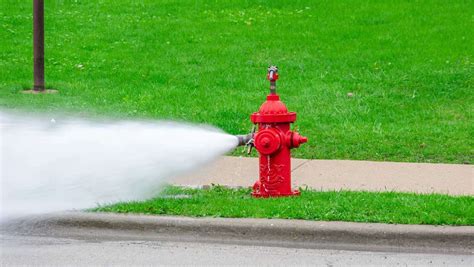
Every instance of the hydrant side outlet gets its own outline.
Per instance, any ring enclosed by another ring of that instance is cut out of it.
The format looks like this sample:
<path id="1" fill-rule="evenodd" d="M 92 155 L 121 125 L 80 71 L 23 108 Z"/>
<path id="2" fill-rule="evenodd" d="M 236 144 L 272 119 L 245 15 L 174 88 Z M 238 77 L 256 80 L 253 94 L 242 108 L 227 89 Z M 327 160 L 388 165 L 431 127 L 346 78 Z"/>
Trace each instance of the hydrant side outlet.
<path id="1" fill-rule="evenodd" d="M 276 81 L 278 78 L 278 68 L 272 65 L 268 70 L 267 80 L 270 80 L 270 93 L 267 97 L 267 99 L 261 106 L 258 112 L 251 114 L 250 118 L 253 123 L 258 125 L 258 130 L 254 136 L 254 145 L 259 153 L 259 180 L 254 184 L 253 189 L 252 196 L 257 197 L 273 197 L 292 196 L 301 194 L 298 190 L 293 190 L 291 186 L 291 149 L 299 147 L 303 143 L 307 142 L 307 138 L 302 136 L 298 133 L 290 130 L 290 124 L 296 120 L 296 112 L 289 112 L 286 106 L 280 99 L 276 92 Z"/>

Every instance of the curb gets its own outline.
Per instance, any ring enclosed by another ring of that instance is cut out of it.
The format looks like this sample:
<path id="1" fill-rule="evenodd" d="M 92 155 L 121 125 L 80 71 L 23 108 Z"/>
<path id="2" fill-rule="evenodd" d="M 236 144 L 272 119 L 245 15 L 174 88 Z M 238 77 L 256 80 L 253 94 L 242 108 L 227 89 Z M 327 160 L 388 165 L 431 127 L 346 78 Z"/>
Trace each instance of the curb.
<path id="1" fill-rule="evenodd" d="M 122 235 L 133 233 L 146 236 L 148 240 L 154 240 L 176 238 L 187 241 L 256 244 L 275 246 L 311 248 L 330 248 L 356 250 L 387 251 L 430 252 L 473 254 L 474 246 L 474 227 L 470 226 L 397 225 L 374 223 L 334 222 L 274 219 L 206 218 L 198 218 L 171 216 L 158 216 L 123 214 L 78 212 L 67 212 L 13 220 L 2 224 L 1 232 L 8 233 L 38 235 L 52 234 L 56 236 L 65 235 L 79 237 L 86 233 L 97 238 L 104 234 L 113 231 L 112 235 L 117 239 Z"/>

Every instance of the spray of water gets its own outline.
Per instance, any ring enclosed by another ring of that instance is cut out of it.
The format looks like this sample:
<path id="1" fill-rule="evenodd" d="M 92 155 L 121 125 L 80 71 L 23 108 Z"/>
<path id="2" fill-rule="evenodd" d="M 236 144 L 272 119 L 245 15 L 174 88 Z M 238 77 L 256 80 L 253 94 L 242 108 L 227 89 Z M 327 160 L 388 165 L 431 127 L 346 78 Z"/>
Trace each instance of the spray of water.
<path id="1" fill-rule="evenodd" d="M 0 112 L 0 127 L 1 219 L 14 216 L 74 209 L 82 209 L 119 201 L 143 200 L 153 196 L 166 179 L 208 163 L 220 155 L 234 148 L 237 144 L 237 139 L 214 128 L 168 122 L 133 122 L 129 121 L 101 123 L 82 120 L 72 120 L 45 118 L 31 118 Z"/>

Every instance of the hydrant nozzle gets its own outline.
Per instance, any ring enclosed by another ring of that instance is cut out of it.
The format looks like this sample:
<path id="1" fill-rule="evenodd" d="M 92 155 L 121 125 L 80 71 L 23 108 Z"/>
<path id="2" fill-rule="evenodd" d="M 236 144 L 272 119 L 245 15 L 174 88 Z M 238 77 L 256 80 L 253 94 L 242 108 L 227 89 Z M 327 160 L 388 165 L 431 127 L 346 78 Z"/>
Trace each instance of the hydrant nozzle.
<path id="1" fill-rule="evenodd" d="M 248 133 L 250 134 L 242 135 L 236 135 L 236 136 L 238 140 L 238 146 L 245 146 L 250 145 L 253 141 L 253 133 Z"/>

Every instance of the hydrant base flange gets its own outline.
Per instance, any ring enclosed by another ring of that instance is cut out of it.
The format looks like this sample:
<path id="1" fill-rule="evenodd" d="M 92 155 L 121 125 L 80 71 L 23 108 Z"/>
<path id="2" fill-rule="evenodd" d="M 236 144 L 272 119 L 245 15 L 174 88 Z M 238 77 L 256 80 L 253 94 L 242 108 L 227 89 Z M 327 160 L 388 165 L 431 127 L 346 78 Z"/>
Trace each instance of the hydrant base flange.
<path id="1" fill-rule="evenodd" d="M 251 193 L 252 197 L 258 198 L 262 198 L 279 197 L 285 197 L 300 196 L 301 192 L 299 190 L 295 190 L 293 191 L 289 193 L 288 193 L 270 194 L 262 192 L 253 192 Z"/>

